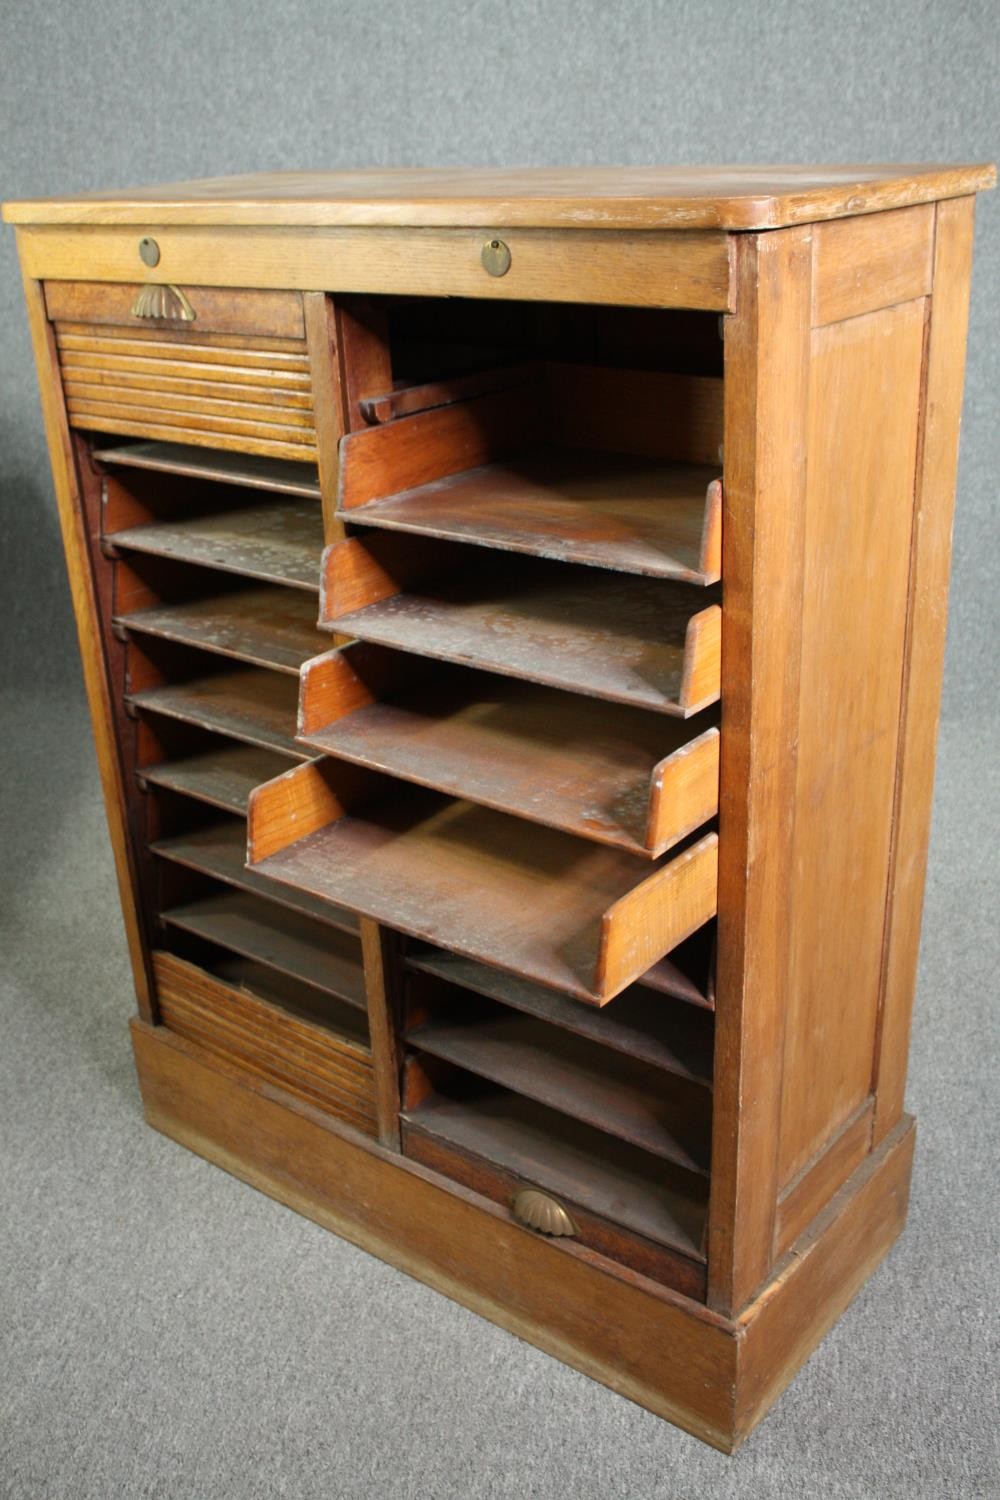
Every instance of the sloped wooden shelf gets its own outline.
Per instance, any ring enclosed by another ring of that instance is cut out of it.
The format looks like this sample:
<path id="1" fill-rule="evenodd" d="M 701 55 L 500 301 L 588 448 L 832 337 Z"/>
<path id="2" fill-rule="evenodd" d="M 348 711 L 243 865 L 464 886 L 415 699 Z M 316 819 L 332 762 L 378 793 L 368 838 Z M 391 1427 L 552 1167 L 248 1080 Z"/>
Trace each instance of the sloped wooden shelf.
<path id="1" fill-rule="evenodd" d="M 708 1174 L 711 1153 L 711 1096 L 704 1088 L 571 1032 L 529 1013 L 500 1005 L 465 991 L 434 998 L 428 1018 L 411 1029 L 406 1038 L 410 1046 L 495 1082 L 690 1170 Z"/>
<path id="2" fill-rule="evenodd" d="M 220 972 L 211 973 L 173 954 L 157 950 L 153 956 L 161 1021 L 165 1026 L 256 1076 L 295 1095 L 310 1104 L 374 1135 L 375 1111 L 371 1054 L 358 1014 L 345 1007 L 329 1010 L 322 1019 L 296 1014 L 296 995 L 286 980 L 275 998 L 273 979 L 261 986 L 257 967 L 239 959 Z"/>
<path id="3" fill-rule="evenodd" d="M 718 805 L 719 732 L 713 723 L 697 725 L 468 669 L 429 665 L 404 654 L 360 642 L 311 661 L 302 671 L 298 738 L 310 748 L 484 805 L 649 857 L 657 856 L 717 814 Z"/>
<path id="4" fill-rule="evenodd" d="M 484 466 L 342 512 L 345 518 L 374 527 L 397 530 L 637 574 L 707 584 L 719 580 L 721 564 L 721 487 L 717 470 L 702 466 L 658 463 L 642 458 L 557 451 L 509 462 Z M 362 432 L 344 439 L 345 446 L 368 435 Z"/>
<path id="5" fill-rule="evenodd" d="M 99 447 L 93 451 L 93 458 L 108 465 L 130 467 L 235 485 L 320 500 L 321 492 L 317 467 L 313 464 L 222 450 L 214 451 L 174 442 L 149 441 Z"/>
<path id="6" fill-rule="evenodd" d="M 287 758 L 273 752 L 242 744 L 228 745 L 222 744 L 204 752 L 138 769 L 136 775 L 140 783 L 158 786 L 232 812 L 245 813 L 250 793 L 254 788 L 288 769 Z"/>
<path id="7" fill-rule="evenodd" d="M 624 571 L 705 584 L 719 580 L 721 567 L 721 383 L 716 380 L 580 366 L 538 365 L 534 379 L 523 379 L 515 388 L 483 394 L 347 434 L 342 441 L 338 505 L 343 517 L 370 525 Z"/>
<path id="8" fill-rule="evenodd" d="M 496 559 L 488 566 L 468 547 L 370 532 L 332 545 L 325 553 L 320 625 L 358 639 L 640 708 L 686 717 L 716 702 L 720 689 L 721 610 L 714 593 L 659 579 L 628 577 L 601 569 L 576 567 L 535 558 Z"/>
<path id="9" fill-rule="evenodd" d="M 315 629 L 315 602 L 311 595 L 269 584 L 170 603 L 158 604 L 113 617 L 117 628 L 169 640 L 278 671 L 297 674 L 304 661 L 328 648 L 328 643 Z"/>
<path id="10" fill-rule="evenodd" d="M 497 1165 L 515 1177 L 553 1192 L 570 1207 L 577 1205 L 659 1243 L 672 1246 L 695 1259 L 704 1261 L 703 1237 L 707 1210 L 707 1182 L 701 1177 L 671 1169 L 669 1163 L 528 1099 L 489 1084 L 462 1091 L 457 1098 L 438 1091 L 404 1113 L 406 1150 L 412 1155 L 411 1131 Z"/>
<path id="11" fill-rule="evenodd" d="M 174 683 L 168 683 L 130 693 L 125 700 L 131 709 L 158 714 L 236 738 L 249 744 L 302 759 L 308 758 L 308 753 L 295 739 L 297 684 L 289 676 L 264 669 L 236 668 Z"/>
<path id="12" fill-rule="evenodd" d="M 654 865 L 622 852 L 378 776 L 342 762 L 326 760 L 300 766 L 253 792 L 248 810 L 250 862 L 264 875 L 371 916 L 392 928 L 471 956 L 596 1004 L 606 1002 L 715 913 L 718 839 L 712 833 Z"/>
<path id="13" fill-rule="evenodd" d="M 227 820 L 157 841 L 149 847 L 154 855 L 268 900 L 277 906 L 286 908 L 344 932 L 357 935 L 358 919 L 355 913 L 328 901 L 314 898 L 268 879 L 246 865 L 246 827 L 242 822 Z"/>
<path id="14" fill-rule="evenodd" d="M 715 971 L 716 925 L 713 921 L 687 939 L 668 955 L 656 963 L 641 977 L 643 987 L 707 1010 L 715 1010 Z"/>
<path id="15" fill-rule="evenodd" d="M 639 985 L 630 986 L 603 1009 L 584 1007 L 562 995 L 495 968 L 445 950 L 422 949 L 408 956 L 407 965 L 411 971 L 486 997 L 649 1065 L 705 1085 L 711 1085 L 713 1060 L 713 1023 L 709 1013 L 676 1004 Z"/>
<path id="16" fill-rule="evenodd" d="M 280 501 L 165 518 L 111 533 L 105 540 L 115 549 L 180 560 L 243 576 L 318 593 L 320 565 L 323 548 L 323 523 L 320 508 L 313 502 L 292 498 Z"/>
<path id="17" fill-rule="evenodd" d="M 242 891 L 229 889 L 162 912 L 163 922 L 243 956 L 298 981 L 323 990 L 359 1008 L 367 1007 L 359 941 L 330 927 L 317 927 L 315 922 Z"/>

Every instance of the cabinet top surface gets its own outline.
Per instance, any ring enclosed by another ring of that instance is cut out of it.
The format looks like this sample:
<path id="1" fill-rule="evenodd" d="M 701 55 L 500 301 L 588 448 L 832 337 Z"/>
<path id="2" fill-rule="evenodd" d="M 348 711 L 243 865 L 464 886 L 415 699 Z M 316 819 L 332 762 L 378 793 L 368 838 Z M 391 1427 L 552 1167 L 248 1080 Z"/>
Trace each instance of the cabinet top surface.
<path id="1" fill-rule="evenodd" d="M 7 203 L 4 218 L 21 224 L 321 226 L 490 227 L 617 229 L 758 229 L 842 217 L 974 193 L 994 186 L 997 172 L 990 164 L 665 167 L 620 167 L 407 169 L 255 174 Z"/>

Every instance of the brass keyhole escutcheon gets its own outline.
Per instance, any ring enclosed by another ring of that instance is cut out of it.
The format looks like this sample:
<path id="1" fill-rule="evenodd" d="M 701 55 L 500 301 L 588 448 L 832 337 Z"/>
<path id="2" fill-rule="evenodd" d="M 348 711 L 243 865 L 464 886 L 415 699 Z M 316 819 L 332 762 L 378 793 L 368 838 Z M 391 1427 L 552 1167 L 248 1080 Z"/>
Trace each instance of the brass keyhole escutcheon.
<path id="1" fill-rule="evenodd" d="M 490 275 L 500 277 L 506 274 L 511 264 L 511 253 L 509 247 L 501 240 L 495 238 L 488 241 L 483 245 L 481 256 L 483 266 Z"/>
<path id="2" fill-rule="evenodd" d="M 142 261 L 149 267 L 155 267 L 160 261 L 160 250 L 156 240 L 151 237 L 147 236 L 139 240 L 139 254 Z"/>

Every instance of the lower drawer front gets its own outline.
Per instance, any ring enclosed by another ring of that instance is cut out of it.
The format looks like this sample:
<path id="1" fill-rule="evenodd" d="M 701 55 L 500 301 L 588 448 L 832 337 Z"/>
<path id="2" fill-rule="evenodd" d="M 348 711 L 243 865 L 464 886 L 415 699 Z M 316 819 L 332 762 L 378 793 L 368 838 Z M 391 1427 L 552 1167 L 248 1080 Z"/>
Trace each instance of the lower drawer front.
<path id="1" fill-rule="evenodd" d="M 375 1099 L 370 1049 L 357 1041 L 287 1013 L 261 997 L 228 984 L 190 962 L 160 950 L 153 955 L 160 1020 L 169 1029 L 253 1075 L 370 1135 L 375 1135 Z"/>
<path id="2" fill-rule="evenodd" d="M 302 461 L 316 461 L 316 444 L 311 375 L 299 294 L 160 287 L 157 300 L 142 299 L 149 287 L 48 282 L 45 297 L 55 332 L 70 425 L 86 430 L 168 440 Z M 136 309 L 151 306 L 164 316 L 146 316 Z"/>

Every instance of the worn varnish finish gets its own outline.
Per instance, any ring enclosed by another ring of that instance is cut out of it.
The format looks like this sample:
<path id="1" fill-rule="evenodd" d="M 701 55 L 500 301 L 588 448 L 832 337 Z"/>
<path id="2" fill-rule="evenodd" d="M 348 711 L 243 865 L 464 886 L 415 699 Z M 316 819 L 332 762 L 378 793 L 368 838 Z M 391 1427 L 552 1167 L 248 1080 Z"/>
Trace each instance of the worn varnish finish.
<path id="1" fill-rule="evenodd" d="M 236 890 L 224 890 L 198 901 L 164 911 L 164 922 L 300 981 L 323 990 L 350 1004 L 365 1008 L 360 946 L 356 937 L 285 910 L 280 912 L 259 896 Z"/>
<path id="2" fill-rule="evenodd" d="M 973 193 L 994 186 L 995 168 L 987 165 L 889 165 L 660 167 L 446 168 L 256 174 L 62 198 L 28 200 L 5 205 L 4 217 L 15 223 L 74 224 L 320 225 L 324 224 L 430 226 L 458 224 L 501 228 L 514 225 L 624 229 L 676 225 L 688 231 L 707 226 L 742 230 L 852 215 Z"/>
<path id="3" fill-rule="evenodd" d="M 828 1211 L 801 1255 L 791 1258 L 774 1284 L 734 1323 L 583 1247 L 553 1243 L 513 1224 L 509 1212 L 449 1186 L 446 1179 L 377 1149 L 327 1118 L 160 1030 L 132 1022 L 146 1115 L 156 1127 L 254 1185 L 716 1446 L 730 1452 L 746 1437 L 890 1248 L 905 1222 L 913 1142 L 912 1121 L 904 1121 Z M 612 1349 L 608 1345 L 607 1327 L 617 1330 Z"/>
<path id="4" fill-rule="evenodd" d="M 306 663 L 301 678 L 299 733 L 302 743 L 315 750 L 636 853 L 659 854 L 714 816 L 718 805 L 718 730 L 712 716 L 676 721 L 506 678 L 449 667 L 430 669 L 420 659 L 360 643 Z"/>
<path id="5" fill-rule="evenodd" d="M 153 668 L 157 679 L 155 685 L 141 686 L 145 673 L 139 654 L 133 650 L 131 661 L 132 679 L 126 701 L 134 711 L 177 719 L 264 748 L 302 759 L 308 758 L 308 751 L 295 739 L 297 683 L 285 674 L 262 668 L 239 668 L 229 671 L 211 670 L 217 664 L 210 655 L 202 658 L 208 669 L 198 676 L 169 681 Z"/>
<path id="6" fill-rule="evenodd" d="M 423 790 L 406 791 L 337 762 L 323 761 L 297 768 L 254 792 L 249 807 L 249 861 L 270 877 L 356 909 L 409 934 L 453 948 L 594 1003 L 604 1003 L 713 915 L 717 841 L 711 833 L 653 866 L 631 856 L 539 826 L 527 844 L 520 820 Z"/>
<path id="7" fill-rule="evenodd" d="M 590 1039 L 556 1027 L 534 1015 L 499 1006 L 468 993 L 439 991 L 426 997 L 427 1015 L 407 1032 L 407 1045 L 513 1090 L 689 1170 L 707 1174 L 710 1150 L 710 1095 L 677 1075 L 666 1079 L 661 1071 L 642 1061 L 604 1048 Z"/>
<path id="8" fill-rule="evenodd" d="M 328 641 L 314 629 L 315 602 L 310 594 L 270 586 L 233 590 L 177 602 L 130 609 L 120 607 L 115 623 L 130 633 L 176 642 L 251 664 L 297 675 L 304 662 L 327 647 Z"/>
<path id="9" fill-rule="evenodd" d="M 574 1243 L 597 1251 L 692 1298 L 703 1298 L 705 1277 L 701 1239 L 705 1203 L 699 1181 L 662 1161 L 522 1097 L 485 1085 L 450 1096 L 434 1092 L 402 1117 L 404 1155 L 508 1209 L 516 1192 L 527 1185 L 553 1195 L 572 1217 Z"/>
<path id="10" fill-rule="evenodd" d="M 701 592 L 657 580 L 628 578 L 598 569 L 578 569 L 534 558 L 488 567 L 469 558 L 467 551 L 441 551 L 450 544 L 433 544 L 430 551 L 414 553 L 402 539 L 374 535 L 337 544 L 326 552 L 320 621 L 323 625 L 360 639 L 638 707 L 686 717 L 718 699 L 720 609 Z M 395 579 L 423 563 L 426 579 L 404 585 Z"/>
<path id="11" fill-rule="evenodd" d="M 322 516 L 314 501 L 286 499 L 272 504 L 264 502 L 243 508 L 232 507 L 173 518 L 164 517 L 108 534 L 107 542 L 120 550 L 176 559 L 264 581 L 278 583 L 316 593 L 319 587 L 319 571 L 324 539 Z"/>
<path id="12" fill-rule="evenodd" d="M 410 970 L 477 993 L 601 1044 L 604 1049 L 616 1051 L 666 1071 L 704 1083 L 711 1082 L 713 1028 L 709 1013 L 666 1004 L 657 993 L 638 983 L 615 998 L 614 1004 L 598 1010 L 580 1005 L 554 991 L 533 984 L 508 973 L 445 950 L 420 949 L 406 960 Z"/>
<path id="13" fill-rule="evenodd" d="M 359 920 L 356 914 L 331 902 L 312 898 L 306 894 L 269 880 L 246 865 L 246 829 L 244 823 L 229 820 L 200 827 L 187 832 L 159 839 L 151 845 L 151 851 L 156 856 L 252 894 L 263 896 L 276 905 L 283 906 L 347 933 L 358 934 Z"/>
<path id="14" fill-rule="evenodd" d="M 902 1106 L 932 780 L 975 190 L 993 183 L 992 168 L 969 166 L 324 174 L 250 179 L 13 206 L 84 664 L 142 1015 L 166 1024 L 134 1028 L 147 1113 L 158 1127 L 722 1448 L 741 1441 L 890 1246 L 904 1221 L 914 1132 Z M 525 1186 L 555 1195 L 573 1232 L 555 1243 L 515 1219 L 511 1199 Z M 136 317 L 135 296 L 154 284 L 179 286 L 194 320 Z M 512 259 L 504 277 L 483 269 L 483 241 L 503 237 Z M 138 260 L 140 236 L 157 237 L 159 266 Z"/>

